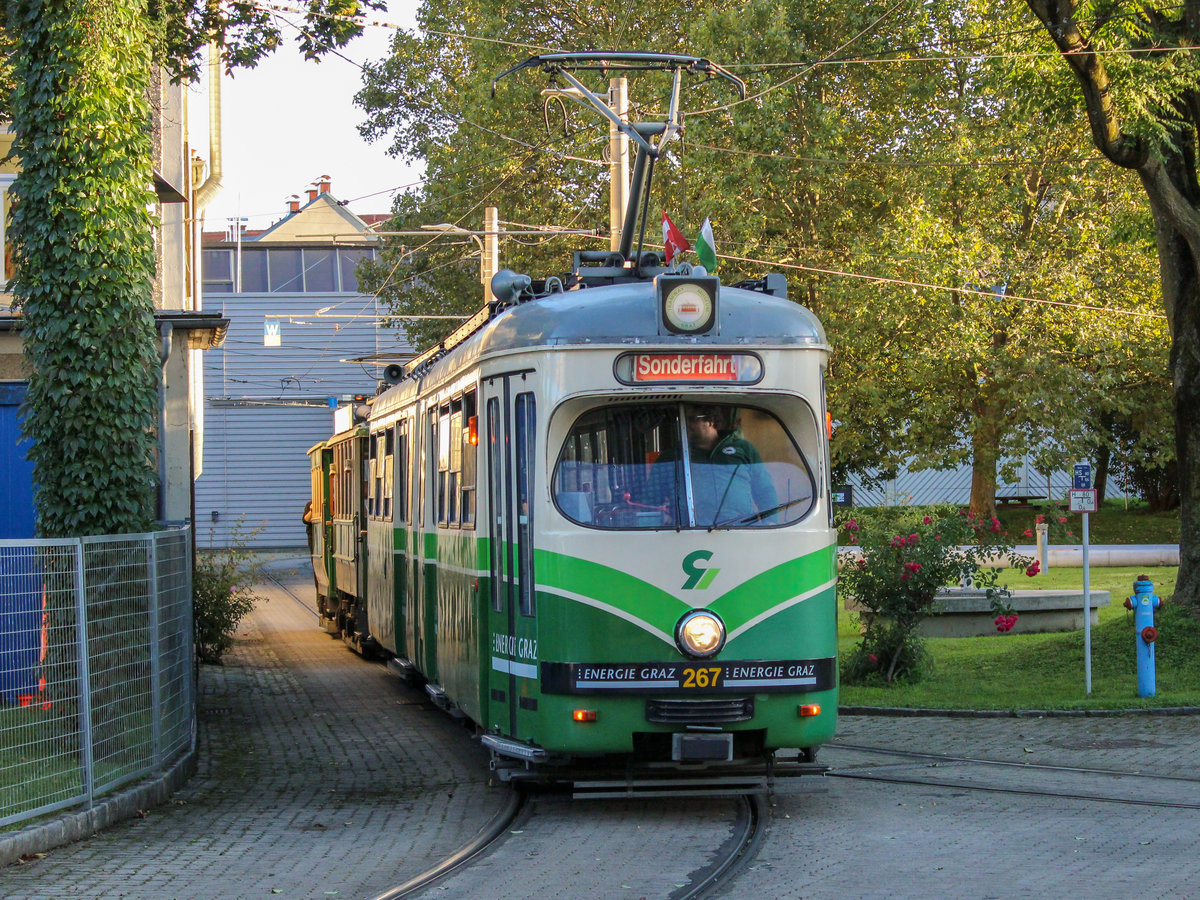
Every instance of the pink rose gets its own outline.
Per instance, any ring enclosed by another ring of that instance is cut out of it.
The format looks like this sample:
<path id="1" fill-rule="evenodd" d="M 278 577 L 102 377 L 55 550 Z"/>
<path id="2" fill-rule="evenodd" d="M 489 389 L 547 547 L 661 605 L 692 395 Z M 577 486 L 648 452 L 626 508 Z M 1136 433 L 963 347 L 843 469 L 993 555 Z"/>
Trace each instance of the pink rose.
<path id="1" fill-rule="evenodd" d="M 928 516 L 924 516 L 922 522 L 927 525 L 932 523 L 932 519 Z"/>

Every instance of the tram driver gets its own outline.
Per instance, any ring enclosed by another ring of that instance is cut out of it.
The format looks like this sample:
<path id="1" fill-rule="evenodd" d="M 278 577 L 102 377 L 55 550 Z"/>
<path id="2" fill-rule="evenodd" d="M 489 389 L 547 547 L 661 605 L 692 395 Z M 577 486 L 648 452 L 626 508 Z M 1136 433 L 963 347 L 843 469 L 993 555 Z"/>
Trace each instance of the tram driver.
<path id="1" fill-rule="evenodd" d="M 751 526 L 772 523 L 779 507 L 775 487 L 759 452 L 743 435 L 731 408 L 714 405 L 688 405 L 684 407 L 694 518 L 698 527 Z M 675 480 L 665 469 L 675 467 L 674 454 L 668 451 L 660 456 L 653 467 L 661 474 L 659 480 L 672 485 Z M 671 497 L 669 489 L 662 493 L 669 516 L 683 502 L 680 496 Z"/>

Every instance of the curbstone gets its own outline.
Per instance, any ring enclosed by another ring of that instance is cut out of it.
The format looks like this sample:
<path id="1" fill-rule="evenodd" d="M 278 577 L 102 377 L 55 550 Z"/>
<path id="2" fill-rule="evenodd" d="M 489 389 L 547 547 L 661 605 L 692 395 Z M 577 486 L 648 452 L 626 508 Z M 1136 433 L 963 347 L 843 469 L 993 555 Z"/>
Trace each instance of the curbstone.
<path id="1" fill-rule="evenodd" d="M 851 716 L 907 717 L 979 718 L 1081 718 L 1085 717 L 1108 718 L 1130 716 L 1183 716 L 1200 715 L 1200 707 L 1192 706 L 1157 708 L 1105 709 L 1087 710 L 1034 710 L 1030 709 L 1002 710 L 940 709 L 890 707 L 840 706 L 838 715 Z"/>
<path id="2" fill-rule="evenodd" d="M 17 862 L 24 857 L 44 852 L 88 837 L 113 824 L 133 818 L 140 811 L 162 804 L 195 773 L 198 753 L 193 749 L 178 758 L 175 763 L 157 777 L 120 792 L 97 803 L 90 809 L 62 814 L 53 820 L 29 825 L 16 832 L 0 836 L 0 868 Z"/>

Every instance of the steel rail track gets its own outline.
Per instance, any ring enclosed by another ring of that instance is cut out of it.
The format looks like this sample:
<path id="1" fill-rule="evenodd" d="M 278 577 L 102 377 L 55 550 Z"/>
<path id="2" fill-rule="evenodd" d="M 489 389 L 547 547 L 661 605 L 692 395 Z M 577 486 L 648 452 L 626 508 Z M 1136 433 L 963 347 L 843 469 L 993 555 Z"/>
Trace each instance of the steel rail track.
<path id="1" fill-rule="evenodd" d="M 670 900 L 698 900 L 705 897 L 716 896 L 719 889 L 723 888 L 737 876 L 755 856 L 764 838 L 769 815 L 764 794 L 746 794 L 741 796 L 742 806 L 738 819 L 741 825 L 741 832 L 733 842 L 730 852 L 708 874 L 695 884 L 690 885 L 681 892 L 670 895 Z"/>
<path id="2" fill-rule="evenodd" d="M 303 609 L 315 618 L 319 618 L 318 612 L 310 602 L 303 599 L 299 595 L 280 580 L 274 573 L 267 572 L 263 574 L 263 579 L 270 582 L 286 594 Z"/>
<path id="3" fill-rule="evenodd" d="M 525 797 L 522 791 L 511 788 L 507 802 L 474 837 L 445 859 L 424 872 L 377 896 L 372 900 L 399 900 L 414 894 L 463 867 L 486 850 L 502 836 L 515 821 L 525 808 Z"/>
<path id="4" fill-rule="evenodd" d="M 828 777 L 965 791 L 1006 794 L 1156 808 L 1200 810 L 1200 803 L 1106 796 L 1102 794 L 1039 790 L 1034 788 L 1008 787 L 893 775 L 884 775 L 834 769 L 826 773 Z M 828 744 L 827 747 L 897 756 L 905 758 L 941 760 L 950 763 L 989 765 L 1078 774 L 1128 778 L 1194 782 L 1199 780 L 1178 776 L 1133 773 L 1117 770 L 1015 763 L 1003 761 L 922 753 L 852 745 Z"/>
<path id="5" fill-rule="evenodd" d="M 741 832 L 732 840 L 729 852 L 696 883 L 671 896 L 670 900 L 700 900 L 717 895 L 717 891 L 733 880 L 755 856 L 764 838 L 769 815 L 764 794 L 746 794 L 740 796 L 741 804 L 738 817 Z M 467 865 L 500 839 L 526 808 L 524 791 L 513 788 L 505 804 L 473 838 L 444 860 L 405 882 L 377 896 L 372 900 L 399 900 L 413 895 Z M 313 607 L 272 573 L 266 573 L 266 578 L 310 614 L 317 615 Z"/>

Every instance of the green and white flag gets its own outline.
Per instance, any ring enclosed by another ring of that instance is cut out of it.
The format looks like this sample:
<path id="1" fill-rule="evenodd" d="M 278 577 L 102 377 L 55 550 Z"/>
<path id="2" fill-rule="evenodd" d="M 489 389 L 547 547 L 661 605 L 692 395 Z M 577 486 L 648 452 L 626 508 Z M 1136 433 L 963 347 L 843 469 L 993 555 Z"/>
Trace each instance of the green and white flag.
<path id="1" fill-rule="evenodd" d="M 709 273 L 714 273 L 717 267 L 717 258 L 715 250 L 715 243 L 710 220 L 706 217 L 696 242 L 695 249 L 700 263 L 706 268 Z"/>

